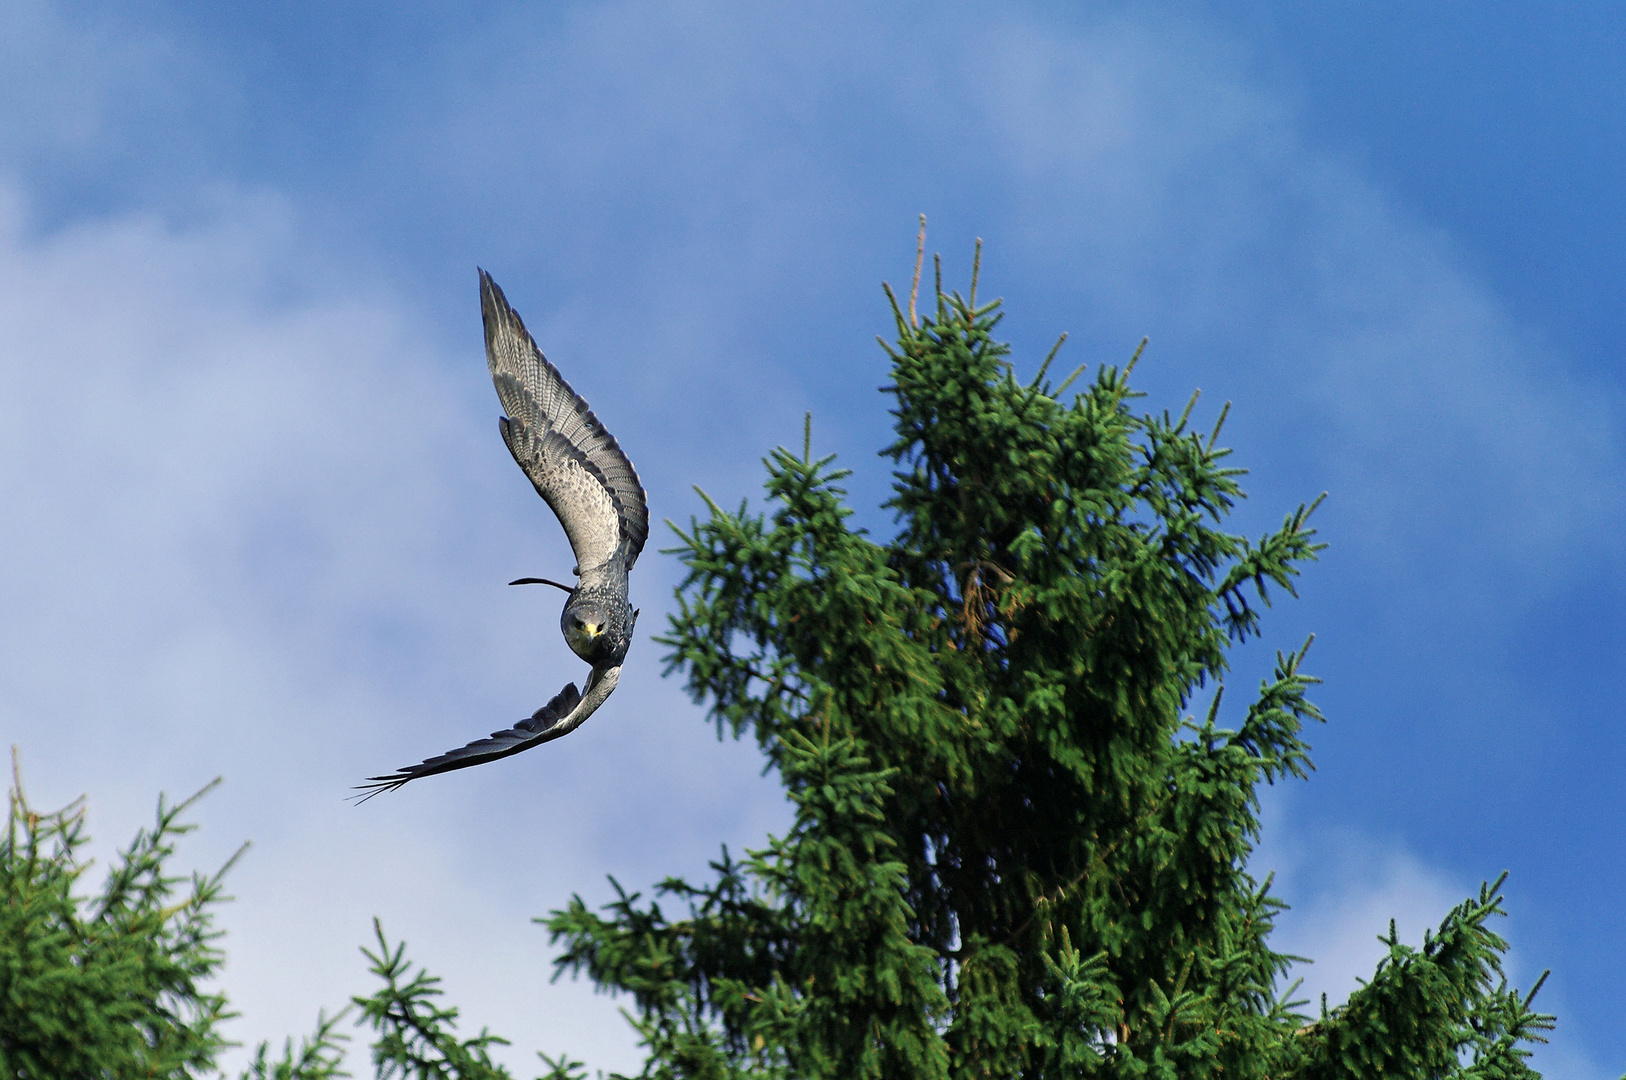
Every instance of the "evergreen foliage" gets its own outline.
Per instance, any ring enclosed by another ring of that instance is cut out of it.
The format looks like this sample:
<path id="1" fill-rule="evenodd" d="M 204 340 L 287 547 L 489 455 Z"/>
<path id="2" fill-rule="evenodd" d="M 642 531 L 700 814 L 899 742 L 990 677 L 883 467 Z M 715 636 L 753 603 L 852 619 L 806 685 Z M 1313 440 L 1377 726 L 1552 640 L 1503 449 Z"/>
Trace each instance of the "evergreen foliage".
<path id="1" fill-rule="evenodd" d="M 160 799 L 154 828 L 138 832 L 95 896 L 74 891 L 88 868 L 83 799 L 55 812 L 35 812 L 14 777 L 5 834 L 0 839 L 0 1079 L 25 1080 L 161 1078 L 173 1080 L 219 1075 L 215 1059 L 229 1044 L 216 1028 L 231 1014 L 225 995 L 206 986 L 223 963 L 213 911 L 224 900 L 223 878 L 236 856 L 216 873 L 183 879 L 166 869 L 178 839 L 194 829 L 181 818 L 218 780 L 178 805 Z M 421 969 L 412 973 L 403 945 L 391 946 L 376 923 L 377 951 L 363 950 L 383 985 L 372 996 L 351 999 L 358 1020 L 378 1033 L 371 1054 L 379 1080 L 509 1080 L 510 1074 L 490 1061 L 486 1048 L 506 1042 L 486 1032 L 462 1041 L 455 1034 L 458 1010 L 438 1005 L 438 980 Z M 338 1029 L 349 1010 L 319 1015 L 315 1031 L 297 1044 L 287 1039 L 279 1057 L 261 1042 L 240 1080 L 330 1080 L 351 1075 L 342 1068 L 347 1035 Z M 572 1062 L 550 1063 L 549 1080 L 572 1078 Z"/>
<path id="2" fill-rule="evenodd" d="M 741 863 L 724 854 L 709 885 L 662 881 L 649 901 L 625 892 L 601 913 L 577 900 L 545 921 L 565 949 L 559 966 L 631 999 L 651 1078 L 1530 1076 L 1524 1046 L 1552 1024 L 1497 979 L 1504 944 L 1485 924 L 1501 907 L 1496 886 L 1452 912 L 1418 952 L 1399 944 L 1351 1002 L 1307 1024 L 1282 984 L 1292 960 L 1267 944 L 1280 904 L 1246 866 L 1259 832 L 1258 787 L 1310 769 L 1302 725 L 1317 720 L 1302 648 L 1285 652 L 1230 728 L 1219 721 L 1228 650 L 1259 633 L 1262 611 L 1319 551 L 1305 505 L 1255 541 L 1223 531 L 1242 474 L 1190 414 L 1136 413 L 1127 368 L 1105 367 L 1071 399 L 1045 378 L 1055 351 L 1023 382 L 994 337 L 1000 304 L 943 291 L 939 268 L 935 310 L 923 319 L 893 299 L 894 491 L 898 535 L 884 544 L 853 528 L 833 459 L 779 449 L 766 461 L 771 514 L 724 510 L 703 494 L 710 514 L 678 532 L 687 574 L 666 636 L 670 663 L 725 733 L 754 736 L 796 808 L 793 828 Z M 1185 713 L 1201 697 L 1203 720 Z"/>
<path id="3" fill-rule="evenodd" d="M 27 804 L 19 778 L 10 791 L 6 833 L 0 840 L 0 1076 L 44 1080 L 77 1077 L 187 1076 L 211 1065 L 223 1042 L 215 1027 L 228 1014 L 225 996 L 201 986 L 216 973 L 223 959 L 212 922 L 212 906 L 222 898 L 222 874 L 192 876 L 187 891 L 176 900 L 181 879 L 165 871 L 176 838 L 192 829 L 179 818 L 204 792 L 173 806 L 160 799 L 155 826 L 140 832 L 112 866 L 98 895 L 85 897 L 73 891 L 89 865 L 81 856 L 86 838 L 82 801 L 52 813 L 38 813 Z"/>
<path id="4" fill-rule="evenodd" d="M 976 302 L 976 271 L 966 298 L 940 289 L 928 318 L 894 300 L 893 395 L 896 537 L 882 544 L 853 527 L 833 459 L 777 449 L 767 461 L 770 514 L 710 509 L 678 534 L 687 572 L 664 644 L 722 734 L 754 737 L 795 807 L 790 830 L 738 861 L 725 850 L 701 885 L 674 878 L 591 911 L 579 898 L 542 920 L 564 949 L 557 966 L 628 998 L 651 1080 L 1067 1078 L 1531 1078 L 1528 1047 L 1554 1024 L 1502 978 L 1501 878 L 1455 908 L 1416 950 L 1387 935 L 1388 955 L 1348 1002 L 1309 1021 L 1283 981 L 1293 960 L 1268 946 L 1279 903 L 1250 871 L 1261 785 L 1308 773 L 1304 723 L 1319 721 L 1301 648 L 1277 654 L 1274 670 L 1227 727 L 1221 709 L 1228 650 L 1257 635 L 1272 590 L 1287 593 L 1319 549 L 1304 505 L 1255 541 L 1223 531 L 1242 474 L 1190 414 L 1136 413 L 1127 368 L 1105 367 L 1071 399 L 1045 378 L 1055 350 L 1024 383 L 993 336 L 1000 305 Z M 82 805 L 41 815 L 15 784 L 0 852 L 0 1078 L 215 1076 L 227 999 L 206 986 L 222 962 L 212 918 L 225 870 L 184 881 L 164 869 L 194 798 L 160 808 L 92 896 L 75 893 L 85 871 Z M 351 999 L 356 1023 L 371 1028 L 374 1075 L 405 1080 L 509 1080 L 487 1031 L 462 1039 L 437 983 L 375 924 L 374 995 Z M 343 1076 L 344 1010 L 276 1057 L 261 1043 L 243 1080 L 323 1080 Z M 546 1080 L 585 1080 L 583 1063 L 543 1056 Z"/>
<path id="5" fill-rule="evenodd" d="M 488 1048 L 508 1042 L 483 1030 L 471 1039 L 459 1040 L 454 1033 L 459 1010 L 437 1004 L 439 979 L 420 968 L 415 974 L 405 956 L 405 943 L 390 946 L 377 919 L 373 925 L 379 951 L 363 950 L 371 963 L 371 971 L 385 983 L 372 997 L 353 999 L 362 1012 L 359 1022 L 368 1024 L 380 1034 L 371 1051 L 378 1080 L 506 1080 L 509 1074 L 490 1060 Z"/>

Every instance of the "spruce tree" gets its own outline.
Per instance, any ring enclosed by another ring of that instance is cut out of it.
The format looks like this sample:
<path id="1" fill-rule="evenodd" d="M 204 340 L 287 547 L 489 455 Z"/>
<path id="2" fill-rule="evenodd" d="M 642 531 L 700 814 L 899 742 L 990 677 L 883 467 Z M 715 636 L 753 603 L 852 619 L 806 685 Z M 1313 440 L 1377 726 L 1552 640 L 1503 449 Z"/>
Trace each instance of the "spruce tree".
<path id="1" fill-rule="evenodd" d="M 194 828 L 183 817 L 219 780 L 175 805 L 160 797 L 154 827 L 141 830 L 109 869 L 100 890 L 90 894 L 79 888 L 87 872 L 84 799 L 56 811 L 38 811 L 28 803 L 15 764 L 5 830 L 0 836 L 0 1078 L 7 1080 L 68 1080 L 77 1078 L 190 1080 L 219 1074 L 216 1057 L 230 1045 L 218 1027 L 233 1014 L 221 989 L 212 985 L 224 960 L 214 912 L 225 901 L 224 878 L 237 856 L 213 874 L 178 875 L 170 869 L 177 840 Z M 363 949 L 383 985 L 371 996 L 352 998 L 357 1023 L 377 1032 L 371 1054 L 377 1077 L 434 1080 L 507 1080 L 509 1074 L 491 1061 L 486 1048 L 504 1041 L 483 1031 L 468 1040 L 456 1037 L 458 1010 L 439 1004 L 438 980 L 422 969 L 412 972 L 403 944 L 390 945 L 376 923 L 377 952 Z M 319 1011 L 315 1031 L 297 1044 L 288 1038 L 278 1056 L 261 1042 L 239 1080 L 328 1080 L 353 1075 L 342 1068 L 346 1034 L 339 1029 L 348 1008 L 331 1015 Z"/>
<path id="2" fill-rule="evenodd" d="M 672 878 L 592 912 L 579 898 L 544 921 L 564 950 L 557 964 L 631 1000 L 650 1078 L 1319 1077 L 1529 1077 L 1526 1046 L 1552 1024 L 1500 978 L 1499 881 L 1453 911 L 1417 951 L 1390 939 L 1390 956 L 1346 1005 L 1307 1019 L 1285 981 L 1292 960 L 1268 944 L 1280 903 L 1247 864 L 1259 834 L 1258 789 L 1311 768 L 1303 725 L 1320 721 L 1303 664 L 1309 643 L 1277 654 L 1274 671 L 1240 709 L 1221 704 L 1229 650 L 1260 633 L 1262 613 L 1320 550 L 1304 504 L 1255 541 L 1224 531 L 1242 476 L 1217 442 L 1224 413 L 1208 432 L 1192 426 L 1195 395 L 1180 413 L 1135 411 L 1128 366 L 1103 366 L 1080 393 L 1046 378 L 1055 350 L 1024 380 L 994 336 L 1001 304 L 978 302 L 975 268 L 967 295 L 943 292 L 939 262 L 934 310 L 922 318 L 887 291 L 897 338 L 890 354 L 896 535 L 884 543 L 853 527 L 834 459 L 778 448 L 766 462 L 769 512 L 727 511 L 703 494 L 708 514 L 677 533 L 686 573 L 666 635 L 670 662 L 723 734 L 754 737 L 796 810 L 790 831 L 738 862 L 725 851 L 705 884 Z M 555 1077 L 583 1075 L 561 1059 Z"/>
<path id="3" fill-rule="evenodd" d="M 43 814 L 29 807 L 16 774 L 14 753 L 14 783 L 9 795 L 6 831 L 0 838 L 0 1077 L 35 1080 L 81 1077 L 190 1076 L 211 1067 L 224 1041 L 215 1028 L 228 1014 L 225 996 L 205 986 L 222 962 L 211 908 L 222 898 L 222 874 L 192 876 L 183 895 L 176 896 L 183 879 L 165 870 L 176 838 L 191 829 L 180 817 L 200 795 L 174 806 L 160 800 L 155 827 L 140 832 L 110 869 L 100 892 L 89 897 L 75 891 L 89 864 L 81 857 L 86 840 L 82 802 Z"/>
<path id="4" fill-rule="evenodd" d="M 1281 905 L 1251 870 L 1260 785 L 1308 773 L 1304 724 L 1319 721 L 1301 647 L 1278 654 L 1273 672 L 1234 713 L 1222 701 L 1228 650 L 1258 634 L 1272 590 L 1286 594 L 1319 549 L 1304 505 L 1252 542 L 1222 529 L 1242 490 L 1217 435 L 1192 428 L 1195 396 L 1178 415 L 1135 412 L 1127 367 L 1103 366 L 1081 393 L 1046 381 L 1052 352 L 1024 382 L 994 336 L 1000 304 L 977 304 L 975 269 L 967 296 L 941 291 L 928 318 L 893 299 L 893 373 L 896 536 L 881 544 L 853 527 L 833 459 L 777 449 L 767 461 L 770 514 L 717 506 L 678 535 L 687 572 L 663 643 L 722 735 L 753 736 L 795 807 L 791 829 L 740 861 L 723 852 L 706 883 L 671 878 L 591 912 L 579 898 L 543 920 L 563 950 L 558 966 L 630 999 L 650 1078 L 1189 1078 L 1531 1078 L 1527 1047 L 1553 1025 L 1501 977 L 1500 878 L 1451 911 L 1417 949 L 1387 933 L 1388 956 L 1345 1005 L 1302 1016 L 1269 933 Z M 225 872 L 182 878 L 166 869 L 192 800 L 160 809 L 90 896 L 77 890 L 85 871 L 82 806 L 40 814 L 16 783 L 0 848 L 0 1078 L 215 1076 L 227 999 L 208 985 L 222 961 L 213 922 Z M 509 1080 L 488 1051 L 505 1041 L 485 1031 L 462 1039 L 436 980 L 375 928 L 377 991 L 351 1001 L 380 1079 Z M 326 1080 L 343 1075 L 341 1011 L 277 1057 L 262 1043 L 243 1080 Z M 547 1080 L 581 1080 L 581 1062 L 544 1057 Z"/>
<path id="5" fill-rule="evenodd" d="M 160 1078 L 178 1080 L 219 1075 L 215 1059 L 229 1044 L 217 1027 L 234 1014 L 214 981 L 224 960 L 214 910 L 227 899 L 223 878 L 244 848 L 213 874 L 176 875 L 170 868 L 177 840 L 194 829 L 184 816 L 219 780 L 177 804 L 160 797 L 154 826 L 140 830 L 109 869 L 99 890 L 88 894 L 78 888 L 92 865 L 86 858 L 85 800 L 54 811 L 36 811 L 25 797 L 14 750 L 5 832 L 0 837 L 0 1079 L 25 1080 Z M 351 1075 L 340 1069 L 345 1035 L 336 1029 L 343 1014 L 320 1014 L 314 1034 L 274 1057 L 262 1042 L 240 1080 L 324 1080 Z"/>

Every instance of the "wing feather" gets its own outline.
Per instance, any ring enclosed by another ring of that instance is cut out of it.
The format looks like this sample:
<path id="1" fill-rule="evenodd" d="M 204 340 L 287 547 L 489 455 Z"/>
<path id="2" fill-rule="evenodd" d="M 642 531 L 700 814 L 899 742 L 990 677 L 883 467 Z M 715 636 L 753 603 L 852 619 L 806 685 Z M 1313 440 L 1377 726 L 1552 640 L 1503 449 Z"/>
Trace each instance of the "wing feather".
<path id="1" fill-rule="evenodd" d="M 588 406 L 544 356 L 492 278 L 481 269 L 482 310 L 490 372 L 505 414 L 502 434 L 516 460 L 559 519 L 571 541 L 580 569 L 598 565 L 612 557 L 620 557 L 630 571 L 648 536 L 647 498 L 630 460 Z"/>
<path id="2" fill-rule="evenodd" d="M 510 756 L 564 736 L 579 727 L 607 698 L 618 683 L 619 666 L 602 671 L 595 669 L 589 679 L 585 694 L 579 692 L 572 682 L 530 717 L 508 728 L 416 764 L 402 767 L 392 774 L 371 777 L 356 789 L 365 793 L 357 798 L 358 804 L 382 792 L 395 790 L 415 779 L 469 767 Z"/>
<path id="3" fill-rule="evenodd" d="M 498 422 L 505 442 L 544 500 L 554 512 L 569 539 L 578 564 L 578 571 L 610 561 L 621 549 L 623 541 L 618 505 L 589 458 L 570 444 L 560 432 L 551 430 L 540 433 L 505 417 Z"/>

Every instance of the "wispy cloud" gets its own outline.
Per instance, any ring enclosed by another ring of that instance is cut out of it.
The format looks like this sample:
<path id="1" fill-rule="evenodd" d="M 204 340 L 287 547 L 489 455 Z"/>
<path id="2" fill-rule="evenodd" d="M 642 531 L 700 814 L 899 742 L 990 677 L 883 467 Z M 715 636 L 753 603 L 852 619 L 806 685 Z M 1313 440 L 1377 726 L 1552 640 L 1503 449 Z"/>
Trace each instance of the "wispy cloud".
<path id="1" fill-rule="evenodd" d="M 356 947 L 376 912 L 439 972 L 472 1020 L 515 1038 L 514 1063 L 539 1046 L 622 1068 L 635 1059 L 613 1005 L 572 985 L 547 989 L 545 936 L 525 920 L 616 873 L 631 886 L 703 864 L 719 839 L 751 844 L 783 816 L 748 747 L 714 744 L 648 644 L 609 708 L 570 740 L 504 764 L 419 785 L 356 812 L 337 799 L 348 783 L 506 724 L 582 673 L 557 639 L 551 602 L 500 582 L 569 565 L 562 538 L 501 447 L 481 363 L 472 264 L 494 269 L 545 346 L 634 454 L 659 517 L 687 517 L 696 481 L 727 503 L 758 490 L 758 457 L 815 408 L 815 440 L 842 451 L 861 501 L 883 494 L 884 374 L 871 335 L 887 328 L 875 283 L 906 274 L 914 212 L 925 209 L 945 249 L 987 235 L 986 285 L 1013 298 L 1010 332 L 1031 356 L 1068 328 L 1076 360 L 1119 359 L 1144 331 L 1155 338 L 1141 374 L 1161 406 L 1196 384 L 1239 402 L 1232 431 L 1253 476 L 1249 522 L 1331 487 L 1322 522 L 1347 556 L 1324 571 L 1336 594 L 1384 606 L 1395 639 L 1414 652 L 1438 624 L 1479 642 L 1511 632 L 1520 604 L 1597 566 L 1620 519 L 1619 403 L 1511 318 L 1450 244 L 1302 134 L 1293 102 L 1252 80 L 1244 47 L 1199 22 L 1119 16 L 1062 23 L 949 8 L 927 20 L 855 6 L 779 16 L 703 4 L 616 3 L 573 6 L 541 23 L 516 6 L 452 31 L 382 80 L 342 154 L 267 178 L 209 141 L 247 108 L 208 46 L 157 32 L 127 33 L 30 1 L 0 99 L 0 170 L 0 499 L 0 719 L 43 803 L 89 791 L 99 838 L 116 843 L 145 818 L 158 788 L 185 793 L 221 771 L 229 784 L 202 809 L 201 863 L 252 837 L 260 845 L 238 874 L 227 980 L 251 1039 L 307 1028 L 316 1008 L 365 985 Z M 1359 949 L 1394 916 L 1430 925 L 1463 894 L 1440 869 L 1355 845 L 1347 854 L 1377 885 L 1362 892 L 1300 874 L 1306 903 L 1296 937 L 1337 989 L 1370 958 Z M 120 183 L 117 164 L 167 127 L 209 149 L 150 160 L 120 209 L 64 208 L 27 157 L 43 146 L 102 186 Z M 634 581 L 650 629 L 677 574 L 655 536 Z M 1365 658 L 1333 638 L 1318 656 L 1346 680 L 1369 678 Z"/>
<path id="2" fill-rule="evenodd" d="M 465 379 L 416 342 L 411 318 L 386 300 L 326 291 L 317 274 L 294 302 L 272 296 L 263 272 L 292 226 L 276 202 L 247 197 L 210 226 L 178 232 L 149 219 L 111 219 L 37 241 L 0 235 L 1 408 L 8 445 L 0 492 L 10 510 L 1 531 L 6 732 L 21 746 L 33 796 L 44 805 L 88 789 L 102 845 L 125 841 L 160 789 L 184 794 L 222 771 L 231 782 L 199 811 L 209 827 L 196 858 L 219 858 L 245 836 L 259 845 L 237 875 L 227 985 L 248 1017 L 244 1035 L 305 1029 L 316 1007 L 366 987 L 356 950 L 375 912 L 447 978 L 474 1019 L 556 1048 L 578 1045 L 625 1065 L 628 1036 L 611 1008 L 570 988 L 547 991 L 546 937 L 526 920 L 578 891 L 601 896 L 609 869 L 637 883 L 663 873 L 671 856 L 696 868 L 724 837 L 756 839 L 776 813 L 750 754 L 696 736 L 692 706 L 650 673 L 629 680 L 605 714 L 551 761 L 457 778 L 357 810 L 339 801 L 352 782 L 507 724 L 583 673 L 557 642 L 556 609 L 540 595 L 502 588 L 505 578 L 566 557 L 550 520 L 496 440 L 477 344 Z M 663 800 L 685 811 L 648 820 Z"/>
<path id="3" fill-rule="evenodd" d="M 1328 1008 L 1338 1008 L 1372 973 L 1389 948 L 1378 939 L 1393 928 L 1404 944 L 1420 949 L 1424 933 L 1437 929 L 1450 909 L 1477 894 L 1482 880 L 1457 877 L 1420 859 L 1399 836 L 1377 837 L 1351 828 L 1296 833 L 1290 820 L 1292 799 L 1275 792 L 1266 798 L 1265 840 L 1251 862 L 1257 874 L 1273 873 L 1272 895 L 1289 900 L 1291 908 L 1279 916 L 1271 947 L 1281 952 L 1308 958 L 1312 962 L 1295 965 L 1287 979 L 1303 981 L 1294 999 L 1306 1001 L 1299 1011 L 1318 1016 L 1324 999 Z M 1558 1015 L 1561 1026 L 1552 1046 L 1536 1047 L 1535 1066 L 1547 1075 L 1602 1080 L 1614 1076 L 1586 1048 L 1591 1033 L 1577 1027 L 1564 973 L 1559 972 L 1543 986 L 1534 1007 Z M 1510 983 L 1527 994 L 1549 965 L 1519 949 L 1519 929 L 1529 914 L 1514 903 L 1507 919 L 1498 920 L 1489 927 L 1512 942 L 1503 967 Z"/>
<path id="4" fill-rule="evenodd" d="M 1491 560 L 1501 568 L 1562 548 L 1562 560 L 1543 559 L 1538 574 L 1580 570 L 1599 559 L 1623 511 L 1616 476 L 1622 459 L 1619 394 L 1581 378 L 1537 335 L 1519 326 L 1455 253 L 1449 238 L 1412 219 L 1356 171 L 1305 140 L 1290 106 L 1240 75 L 1240 47 L 1190 24 L 1159 27 L 1110 19 L 1088 34 L 1055 36 L 1034 26 L 992 34 L 989 90 L 977 113 L 998 143 L 1014 190 L 1007 213 L 1023 240 L 1023 258 L 1049 267 L 1112 323 L 1145 325 L 1157 344 L 1154 365 L 1176 349 L 1182 374 L 1201 364 L 1204 382 L 1248 399 L 1237 423 L 1278 460 L 1298 458 L 1336 493 L 1330 511 L 1362 527 L 1341 530 L 1340 541 L 1383 563 L 1417 562 L 1443 533 L 1454 539 L 1450 563 Z M 1266 422 L 1277 435 L 1267 440 L 1256 432 Z"/>

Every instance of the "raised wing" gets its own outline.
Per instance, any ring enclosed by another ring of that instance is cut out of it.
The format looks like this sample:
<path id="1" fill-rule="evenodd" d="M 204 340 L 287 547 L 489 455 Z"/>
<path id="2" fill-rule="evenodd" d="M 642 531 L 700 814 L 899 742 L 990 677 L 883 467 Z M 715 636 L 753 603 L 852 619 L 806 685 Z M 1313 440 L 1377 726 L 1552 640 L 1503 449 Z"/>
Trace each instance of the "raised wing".
<path id="1" fill-rule="evenodd" d="M 645 493 L 628 458 L 587 405 L 543 355 L 491 276 L 480 270 L 482 310 L 490 372 L 506 415 L 500 422 L 503 437 L 515 459 L 564 527 L 581 571 L 619 557 L 630 571 L 648 536 L 648 514 Z"/>
<path id="2" fill-rule="evenodd" d="M 608 697 L 617 685 L 620 670 L 619 666 L 603 670 L 593 669 L 585 693 L 579 693 L 574 683 L 568 684 L 562 691 L 530 717 L 506 729 L 414 765 L 404 766 L 392 774 L 367 778 L 368 782 L 356 788 L 365 793 L 356 799 L 359 804 L 382 792 L 395 790 L 415 779 L 469 767 L 513 755 L 566 735 L 581 725 Z"/>

